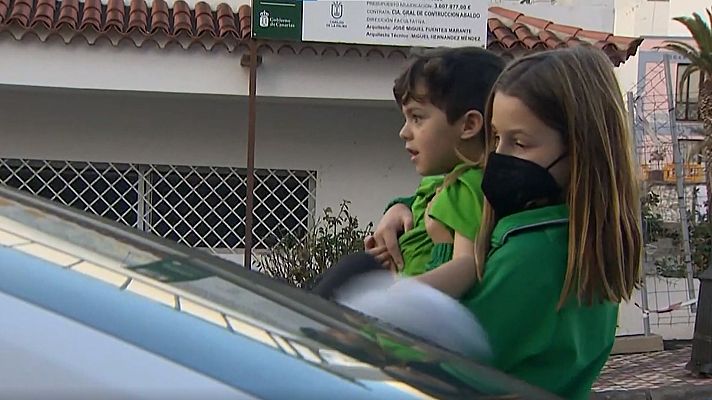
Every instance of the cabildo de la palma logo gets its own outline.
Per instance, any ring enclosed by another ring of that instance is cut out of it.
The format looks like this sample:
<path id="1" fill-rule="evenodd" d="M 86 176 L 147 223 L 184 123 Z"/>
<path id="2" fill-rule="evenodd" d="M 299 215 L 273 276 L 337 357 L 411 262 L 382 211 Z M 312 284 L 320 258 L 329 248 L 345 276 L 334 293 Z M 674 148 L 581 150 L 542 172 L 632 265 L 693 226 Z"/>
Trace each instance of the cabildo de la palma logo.
<path id="1" fill-rule="evenodd" d="M 260 12 L 259 24 L 261 28 L 265 28 L 269 27 L 269 12 L 266 10 L 264 10 Z"/>
<path id="2" fill-rule="evenodd" d="M 331 5 L 331 14 L 332 18 L 336 19 L 340 19 L 343 15 L 343 5 L 341 1 L 333 1 Z"/>
<path id="3" fill-rule="evenodd" d="M 330 9 L 331 20 L 325 25 L 329 28 L 347 28 L 347 25 L 342 19 L 344 11 L 343 1 L 332 1 Z"/>

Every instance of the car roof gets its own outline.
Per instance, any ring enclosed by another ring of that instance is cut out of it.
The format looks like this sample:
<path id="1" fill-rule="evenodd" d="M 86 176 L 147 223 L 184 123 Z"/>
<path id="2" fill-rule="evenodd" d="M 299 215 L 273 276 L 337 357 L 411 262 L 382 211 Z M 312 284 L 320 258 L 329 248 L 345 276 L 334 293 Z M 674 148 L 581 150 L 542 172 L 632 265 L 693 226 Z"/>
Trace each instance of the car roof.
<path id="1" fill-rule="evenodd" d="M 484 366 L 377 323 L 337 305 L 216 257 L 7 188 L 0 187 L 0 258 L 2 273 L 15 277 L 0 284 L 1 291 L 106 332 L 221 381 L 267 398 L 281 398 L 279 390 L 316 395 L 319 385 L 332 390 L 362 392 L 366 386 L 371 397 L 385 390 L 390 398 L 408 393 L 416 398 L 432 396 L 440 398 L 519 393 L 521 398 L 546 399 L 555 397 Z M 388 355 L 363 336 L 365 328 L 391 341 L 416 350 L 427 358 L 425 362 L 413 362 Z M 441 365 L 447 365 L 469 373 L 478 384 L 465 384 L 444 373 Z M 314 380 L 325 383 L 315 386 Z"/>

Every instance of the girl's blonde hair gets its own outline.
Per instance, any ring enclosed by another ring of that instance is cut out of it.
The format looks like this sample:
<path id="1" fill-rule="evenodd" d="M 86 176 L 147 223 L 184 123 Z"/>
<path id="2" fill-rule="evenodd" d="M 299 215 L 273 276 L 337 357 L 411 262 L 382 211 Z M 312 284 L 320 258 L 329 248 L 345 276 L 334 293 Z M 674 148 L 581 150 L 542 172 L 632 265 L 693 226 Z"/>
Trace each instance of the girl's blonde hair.
<path id="1" fill-rule="evenodd" d="M 610 61 L 600 50 L 586 46 L 542 52 L 518 59 L 505 68 L 495 85 L 485 113 L 486 153 L 494 151 L 495 147 L 491 124 L 493 99 L 497 92 L 518 98 L 542 121 L 560 133 L 567 150 L 570 167 L 570 180 L 564 189 L 569 211 L 568 246 L 568 262 L 559 304 L 560 308 L 574 292 L 579 302 L 593 303 L 603 300 L 618 302 L 629 300 L 640 279 L 642 252 L 640 205 L 638 182 L 635 171 L 632 140 L 621 92 Z M 478 280 L 482 279 L 495 221 L 492 206 L 485 200 L 483 220 L 476 244 L 476 264 Z"/>

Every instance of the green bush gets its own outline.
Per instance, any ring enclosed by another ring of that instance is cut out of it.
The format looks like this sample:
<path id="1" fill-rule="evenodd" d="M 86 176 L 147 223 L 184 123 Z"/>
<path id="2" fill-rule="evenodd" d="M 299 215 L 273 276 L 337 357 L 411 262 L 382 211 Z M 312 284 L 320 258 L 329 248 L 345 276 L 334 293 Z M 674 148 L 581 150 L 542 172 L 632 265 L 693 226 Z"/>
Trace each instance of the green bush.
<path id="1" fill-rule="evenodd" d="M 657 241 L 662 237 L 666 237 L 670 233 L 664 226 L 662 216 L 660 213 L 655 211 L 660 204 L 660 196 L 651 190 L 647 192 L 645 197 L 642 202 L 642 214 L 645 230 L 646 228 L 646 240 L 651 243 Z"/>
<path id="2" fill-rule="evenodd" d="M 660 205 L 660 196 L 651 190 L 646 194 L 642 204 L 643 218 L 646 230 L 646 243 L 653 243 L 663 238 L 670 238 L 678 251 L 678 255 L 670 255 L 654 260 L 657 272 L 660 276 L 681 278 L 686 276 L 686 269 L 682 255 L 682 236 L 677 224 L 672 225 L 664 223 L 661 214 L 655 211 Z M 693 266 L 693 272 L 695 276 L 706 269 L 709 264 L 709 258 L 712 251 L 712 224 L 701 217 L 698 210 L 694 216 L 692 211 L 688 210 L 691 254 Z"/>
<path id="3" fill-rule="evenodd" d="M 695 275 L 705 270 L 709 265 L 709 258 L 712 251 L 712 224 L 709 222 L 701 222 L 690 226 L 691 234 L 692 261 L 695 268 Z"/>
<path id="4" fill-rule="evenodd" d="M 364 250 L 363 239 L 372 232 L 373 223 L 369 223 L 366 227 L 361 228 L 357 217 L 352 216 L 349 211 L 350 202 L 343 200 L 340 205 L 338 213 L 334 214 L 331 208 L 324 209 L 321 217 L 315 221 L 309 229 L 297 235 L 293 234 L 286 234 L 265 254 L 256 257 L 257 269 L 267 275 L 286 282 L 294 286 L 307 289 L 313 284 L 316 277 L 344 256 L 350 254 Z"/>

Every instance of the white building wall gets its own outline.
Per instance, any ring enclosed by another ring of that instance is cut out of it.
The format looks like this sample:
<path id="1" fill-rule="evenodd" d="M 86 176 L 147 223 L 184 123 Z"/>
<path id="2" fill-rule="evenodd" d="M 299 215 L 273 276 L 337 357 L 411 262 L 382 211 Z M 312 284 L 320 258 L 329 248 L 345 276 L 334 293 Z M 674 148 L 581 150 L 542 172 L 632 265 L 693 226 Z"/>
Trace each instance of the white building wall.
<path id="1" fill-rule="evenodd" d="M 643 0 L 616 0 L 615 6 L 616 16 L 615 33 L 628 36 L 661 35 L 667 35 L 667 31 L 670 19 L 670 6 L 671 2 Z M 686 0 L 674 0 L 677 1 L 688 1 Z"/>
<path id="2" fill-rule="evenodd" d="M 672 18 L 682 16 L 691 16 L 695 12 L 700 14 L 707 20 L 705 9 L 709 9 L 712 5 L 709 1 L 703 0 L 673 0 L 669 2 L 670 8 L 669 14 L 670 18 L 668 25 L 668 30 L 667 34 L 670 36 L 689 36 L 689 33 L 683 25 L 675 21 L 672 21 Z"/>
<path id="3" fill-rule="evenodd" d="M 117 48 L 103 41 L 90 46 L 80 38 L 67 45 L 55 38 L 49 43 L 43 43 L 30 34 L 21 41 L 14 40 L 5 33 L 1 33 L 0 40 L 0 84 L 66 88 L 158 92 L 248 95 L 248 71 L 240 65 L 240 55 L 221 51 L 208 52 L 197 47 L 186 50 L 176 47 L 168 49 L 157 49 L 153 44 L 139 49 L 125 41 Z"/>
<path id="4" fill-rule="evenodd" d="M 9 87 L 0 87 L 0 112 L 2 145 L 0 149 L 0 157 L 218 166 L 246 167 L 247 103 L 245 98 L 221 96 L 173 95 L 150 93 L 121 93 Z M 258 108 L 256 151 L 256 168 L 308 169 L 317 171 L 317 213 L 327 206 L 336 207 L 342 198 L 352 201 L 352 211 L 364 223 L 378 220 L 387 201 L 394 196 L 413 193 L 418 180 L 398 137 L 401 120 L 398 110 L 389 103 L 355 104 L 342 102 L 318 103 L 262 101 Z"/>
<path id="5" fill-rule="evenodd" d="M 683 0 L 661 1 L 637 0 L 615 0 L 615 34 L 625 36 L 641 36 L 678 38 L 683 37 L 691 37 L 685 26 L 671 19 L 678 16 L 691 16 L 693 12 L 704 13 L 705 8 L 710 6 L 703 0 Z M 634 88 L 638 81 L 638 64 L 639 58 L 637 55 L 615 70 L 624 92 Z M 645 49 L 649 49 L 644 41 L 639 52 Z"/>
<path id="6" fill-rule="evenodd" d="M 406 64 L 406 60 L 401 55 L 385 59 L 380 56 L 363 57 L 352 55 L 339 57 L 327 55 L 323 56 L 305 55 L 289 55 L 289 49 L 286 54 L 282 55 L 265 52 L 258 74 L 258 95 L 293 98 L 322 98 L 364 100 L 383 100 L 391 102 L 393 98 L 392 89 L 394 80 Z"/>
<path id="7" fill-rule="evenodd" d="M 685 27 L 671 19 L 680 16 L 690 16 L 695 12 L 704 14 L 704 10 L 710 6 L 703 0 L 681 0 L 661 1 L 639 0 L 615 0 L 616 19 L 615 30 L 616 34 L 631 36 L 690 36 Z"/>
<path id="8" fill-rule="evenodd" d="M 0 39 L 0 84 L 121 91 L 134 91 L 231 95 L 247 96 L 248 92 L 249 71 L 240 65 L 242 50 L 233 54 L 221 49 L 208 52 L 198 46 L 187 50 L 177 47 L 158 49 L 152 45 L 139 48 L 125 41 L 118 48 L 105 41 L 89 46 L 80 39 L 66 45 L 57 39 L 52 43 L 43 43 L 33 37 L 17 41 L 2 33 Z M 294 55 L 288 49 L 277 54 L 265 49 L 258 73 L 257 95 L 293 98 L 355 99 L 370 100 L 392 100 L 392 82 L 407 61 L 401 56 L 387 58 L 377 55 L 372 56 Z"/>

